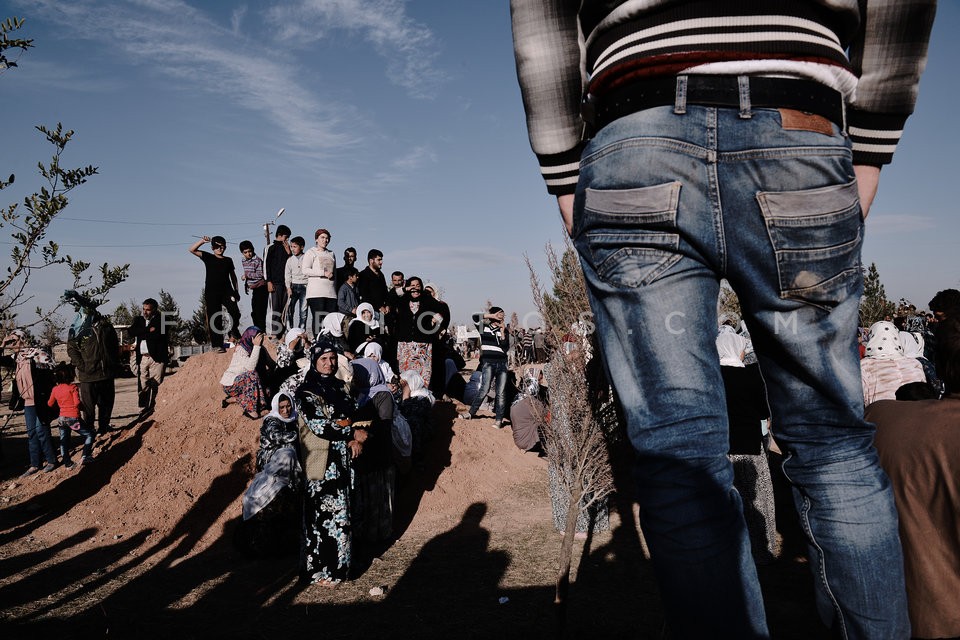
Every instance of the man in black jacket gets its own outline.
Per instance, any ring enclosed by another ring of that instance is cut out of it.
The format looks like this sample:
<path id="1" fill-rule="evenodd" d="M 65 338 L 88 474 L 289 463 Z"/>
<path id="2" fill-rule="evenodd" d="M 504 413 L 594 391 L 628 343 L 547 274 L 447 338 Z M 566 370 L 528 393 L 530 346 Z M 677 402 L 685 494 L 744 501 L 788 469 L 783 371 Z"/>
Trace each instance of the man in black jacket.
<path id="1" fill-rule="evenodd" d="M 287 292 L 285 282 L 285 269 L 287 260 L 292 253 L 288 241 L 292 231 L 285 225 L 279 225 L 276 230 L 275 240 L 267 250 L 264 262 L 264 268 L 270 304 L 270 312 L 265 330 L 268 336 L 279 337 L 284 333 L 285 327 L 283 312 L 287 302 Z"/>
<path id="2" fill-rule="evenodd" d="M 136 338 L 135 353 L 138 373 L 139 405 L 146 412 L 153 409 L 159 386 L 163 379 L 168 356 L 168 337 L 155 299 L 149 298 L 143 301 L 142 315 L 135 318 L 129 330 L 131 335 Z"/>

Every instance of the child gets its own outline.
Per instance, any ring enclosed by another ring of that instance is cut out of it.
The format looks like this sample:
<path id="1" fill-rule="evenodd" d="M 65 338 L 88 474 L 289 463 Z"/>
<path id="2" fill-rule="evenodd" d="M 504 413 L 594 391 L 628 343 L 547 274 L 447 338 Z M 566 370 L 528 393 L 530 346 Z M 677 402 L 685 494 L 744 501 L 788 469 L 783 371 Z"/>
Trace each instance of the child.
<path id="1" fill-rule="evenodd" d="M 287 322 L 289 327 L 298 327 L 302 329 L 306 327 L 306 294 L 307 276 L 302 273 L 303 251 L 306 242 L 301 235 L 290 239 L 290 245 L 292 254 L 287 260 L 285 271 L 285 283 L 287 288 L 288 298 L 287 308 L 288 312 Z M 295 315 L 296 307 L 299 302 L 299 316 Z"/>
<path id="2" fill-rule="evenodd" d="M 70 441 L 71 431 L 79 431 L 84 440 L 81 464 L 87 465 L 92 459 L 92 447 L 94 439 L 94 432 L 80 420 L 80 399 L 77 385 L 73 383 L 74 375 L 74 367 L 64 363 L 57 366 L 54 370 L 54 377 L 57 384 L 52 391 L 47 405 L 51 407 L 58 405 L 60 415 L 58 423 L 60 440 L 60 448 L 62 467 L 72 470 L 75 466 L 70 457 Z"/>
<path id="3" fill-rule="evenodd" d="M 245 292 L 251 294 L 251 317 L 254 325 L 261 329 L 265 329 L 268 298 L 268 291 L 267 282 L 264 277 L 263 260 L 255 254 L 255 250 L 252 242 L 245 240 L 240 243 L 239 247 L 243 257 L 241 261 Z"/>

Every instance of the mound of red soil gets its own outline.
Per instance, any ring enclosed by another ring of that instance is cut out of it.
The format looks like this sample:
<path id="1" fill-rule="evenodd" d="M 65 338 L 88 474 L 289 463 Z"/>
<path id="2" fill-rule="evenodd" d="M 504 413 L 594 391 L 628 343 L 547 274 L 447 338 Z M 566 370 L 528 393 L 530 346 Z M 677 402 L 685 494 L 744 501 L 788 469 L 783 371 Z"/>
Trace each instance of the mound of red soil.
<path id="1" fill-rule="evenodd" d="M 209 353 L 192 357 L 162 383 L 154 415 L 99 440 L 94 463 L 71 473 L 65 469 L 6 482 L 2 488 L 5 506 L 17 509 L 24 524 L 37 512 L 30 526 L 32 536 L 42 544 L 54 544 L 83 530 L 93 530 L 102 541 L 140 536 L 146 544 L 188 533 L 194 518 L 203 522 L 188 554 L 200 552 L 223 535 L 225 524 L 241 514 L 240 496 L 252 477 L 260 423 L 243 417 L 236 404 L 222 410 L 220 378 L 232 355 Z M 411 505 L 408 533 L 430 535 L 459 520 L 468 505 L 480 501 L 493 506 L 519 485 L 544 481 L 544 461 L 515 449 L 509 429 L 493 430 L 489 420 L 457 421 L 454 404 L 438 403 L 435 410 L 436 438 L 429 452 L 427 471 L 414 472 L 414 482 L 423 488 Z M 543 521 L 543 510 L 527 516 Z"/>

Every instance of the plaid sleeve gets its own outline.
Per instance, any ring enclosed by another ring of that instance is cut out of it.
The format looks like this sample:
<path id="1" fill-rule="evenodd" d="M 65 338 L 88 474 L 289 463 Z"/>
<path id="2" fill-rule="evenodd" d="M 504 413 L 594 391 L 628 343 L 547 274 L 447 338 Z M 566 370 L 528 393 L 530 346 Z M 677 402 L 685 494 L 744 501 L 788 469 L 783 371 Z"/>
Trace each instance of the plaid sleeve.
<path id="1" fill-rule="evenodd" d="M 859 77 L 856 98 L 851 104 L 848 116 L 848 127 L 852 142 L 855 164 L 879 166 L 890 163 L 908 116 L 912 113 L 917 99 L 919 80 L 926 63 L 928 43 L 936 8 L 936 0 L 866 0 L 861 3 L 861 21 L 860 34 L 850 47 L 850 59 L 855 72 Z"/>
<path id="2" fill-rule="evenodd" d="M 538 159 L 548 192 L 554 195 L 574 193 L 578 178 L 583 124 L 579 114 L 583 85 L 581 70 L 581 43 L 577 15 L 579 1 L 563 0 L 511 0 L 511 14 L 516 65 L 526 116 L 531 146 Z"/>

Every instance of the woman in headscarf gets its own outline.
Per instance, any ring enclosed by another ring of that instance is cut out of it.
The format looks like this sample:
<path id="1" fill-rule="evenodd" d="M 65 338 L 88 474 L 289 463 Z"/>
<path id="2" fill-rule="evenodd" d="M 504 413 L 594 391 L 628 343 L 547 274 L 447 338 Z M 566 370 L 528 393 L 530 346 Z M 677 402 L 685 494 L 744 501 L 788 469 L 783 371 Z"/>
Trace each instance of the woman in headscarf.
<path id="1" fill-rule="evenodd" d="M 264 418 L 260 433 L 260 445 L 256 459 L 256 474 L 242 499 L 244 524 L 238 530 L 237 540 L 244 548 L 259 554 L 281 553 L 287 545 L 290 531 L 295 531 L 299 505 L 295 499 L 302 489 L 303 475 L 298 459 L 298 446 L 299 436 L 296 410 L 292 398 L 286 394 L 278 393 L 273 399 L 271 412 Z"/>
<path id="2" fill-rule="evenodd" d="M 347 341 L 350 350 L 357 358 L 365 357 L 365 350 L 368 343 L 377 342 L 380 335 L 380 326 L 376 319 L 374 308 L 371 303 L 361 303 L 357 308 L 357 317 L 352 320 L 348 326 Z"/>
<path id="3" fill-rule="evenodd" d="M 297 327 L 288 330 L 277 346 L 277 359 L 276 366 L 271 375 L 271 383 L 267 386 L 278 393 L 286 387 L 289 396 L 301 382 L 302 378 L 292 386 L 283 384 L 290 378 L 296 375 L 301 368 L 299 362 L 303 362 L 306 357 L 306 352 L 311 344 L 304 329 Z"/>
<path id="4" fill-rule="evenodd" d="M 56 414 L 52 414 L 48 405 L 49 397 L 54 385 L 52 369 L 54 361 L 44 349 L 30 346 L 26 333 L 19 329 L 15 329 L 4 338 L 2 345 L 4 351 L 11 350 L 13 355 L 0 354 L 0 366 L 13 368 L 15 371 L 9 409 L 14 410 L 23 410 L 27 434 L 30 466 L 20 477 L 29 476 L 41 470 L 41 465 L 45 459 L 46 463 L 42 468 L 43 472 L 51 472 L 56 468 L 57 458 L 53 446 L 50 431 L 50 423 Z"/>
<path id="5" fill-rule="evenodd" d="M 300 573 L 302 579 L 331 588 L 348 578 L 352 555 L 352 521 L 350 489 L 353 483 L 353 461 L 361 452 L 368 435 L 353 421 L 356 404 L 346 390 L 344 382 L 337 378 L 337 351 L 331 343 L 321 340 L 311 349 L 311 366 L 296 394 L 296 407 L 304 422 L 300 430 L 302 460 L 306 479 L 304 497 Z"/>
<path id="6" fill-rule="evenodd" d="M 355 533 L 356 539 L 364 542 L 377 543 L 387 540 L 392 533 L 393 521 L 393 508 L 396 480 L 392 427 L 395 406 L 393 397 L 383 377 L 382 371 L 376 361 L 366 358 L 359 358 L 352 362 L 353 372 L 352 391 L 357 400 L 357 420 L 371 420 L 368 440 L 365 447 L 363 457 L 356 461 L 356 483 L 353 497 Z"/>
<path id="7" fill-rule="evenodd" d="M 542 375 L 533 367 L 526 369 L 522 377 L 518 392 L 510 408 L 509 415 L 515 445 L 523 451 L 538 450 L 540 443 L 540 432 L 548 410 L 541 399 L 541 390 L 539 379 Z"/>
<path id="8" fill-rule="evenodd" d="M 396 375 L 389 363 L 383 359 L 383 348 L 378 342 L 369 342 L 364 349 L 364 357 L 378 362 L 385 381 L 389 385 L 395 382 Z"/>
<path id="9" fill-rule="evenodd" d="M 865 406 L 882 399 L 895 399 L 897 389 L 910 382 L 925 382 L 926 378 L 921 365 L 916 359 L 905 357 L 898 330 L 892 322 L 880 321 L 870 326 L 870 333 L 865 349 L 865 357 L 860 361 L 864 400 Z"/>
<path id="10" fill-rule="evenodd" d="M 432 409 L 435 399 L 433 395 L 425 386 L 424 380 L 417 371 L 409 370 L 400 374 L 400 384 L 401 398 L 399 402 L 399 409 L 410 425 L 412 436 L 412 462 L 416 465 L 422 463 L 424 446 L 432 436 L 432 422 L 431 417 Z"/>
<path id="11" fill-rule="evenodd" d="M 343 325 L 346 315 L 340 312 L 334 312 L 326 315 L 321 323 L 320 334 L 322 337 L 334 344 L 339 353 L 347 355 L 351 351 L 346 338 L 344 336 L 344 330 Z M 352 357 L 351 353 L 348 357 Z"/>
<path id="12" fill-rule="evenodd" d="M 262 390 L 260 376 L 257 371 L 257 365 L 261 354 L 264 335 L 257 326 L 249 326 L 241 336 L 235 349 L 229 366 L 221 378 L 220 382 L 223 387 L 226 396 L 222 401 L 222 407 L 226 409 L 230 398 L 236 398 L 236 403 L 242 407 L 244 416 L 253 420 L 258 419 L 262 403 Z"/>
<path id="13" fill-rule="evenodd" d="M 731 325 L 720 325 L 716 343 L 725 393 L 729 428 L 729 456 L 734 472 L 734 484 L 742 498 L 744 513 L 755 561 L 765 564 L 771 562 L 777 554 L 775 507 L 773 486 L 766 453 L 763 421 L 770 419 L 765 386 L 757 363 L 745 364 L 746 356 L 754 351 L 749 340 L 735 331 Z"/>
<path id="14" fill-rule="evenodd" d="M 904 354 L 905 358 L 914 358 L 919 362 L 923 370 L 928 385 L 936 394 L 937 399 L 944 392 L 943 385 L 937 374 L 934 364 L 924 356 L 925 342 L 923 335 L 919 332 L 899 331 L 899 338 Z"/>

